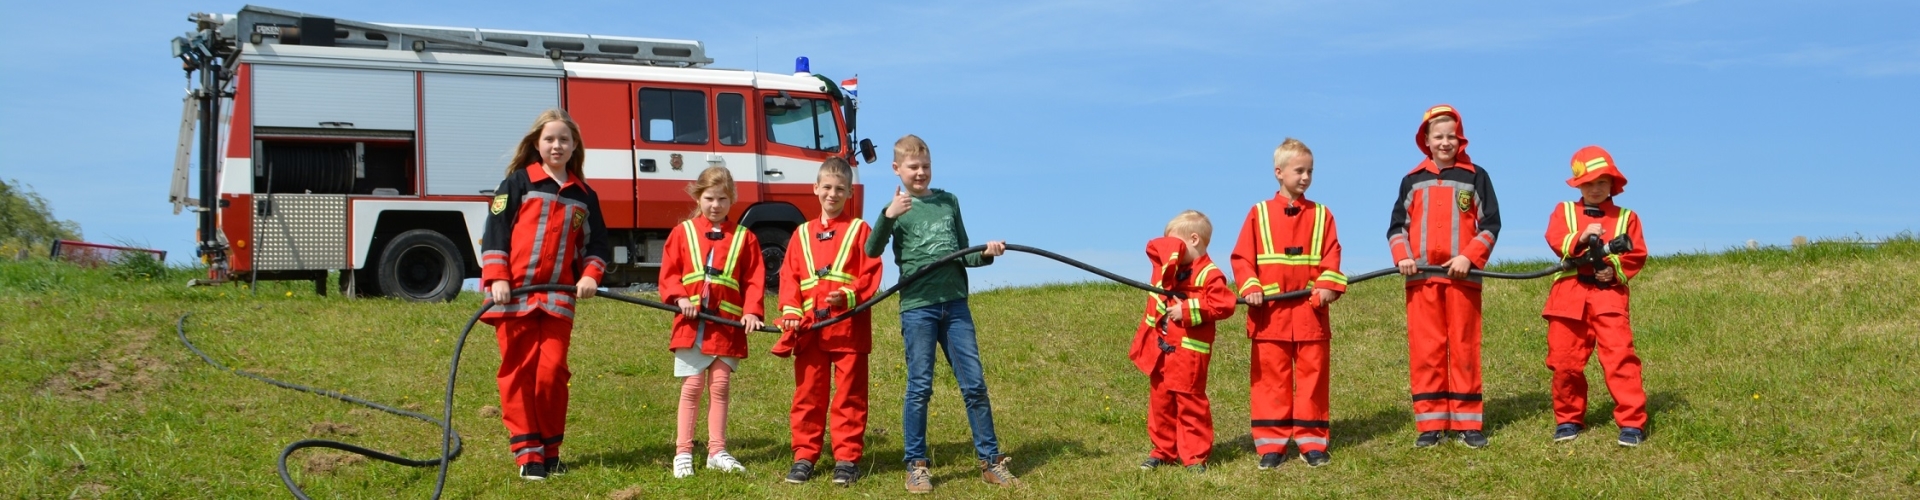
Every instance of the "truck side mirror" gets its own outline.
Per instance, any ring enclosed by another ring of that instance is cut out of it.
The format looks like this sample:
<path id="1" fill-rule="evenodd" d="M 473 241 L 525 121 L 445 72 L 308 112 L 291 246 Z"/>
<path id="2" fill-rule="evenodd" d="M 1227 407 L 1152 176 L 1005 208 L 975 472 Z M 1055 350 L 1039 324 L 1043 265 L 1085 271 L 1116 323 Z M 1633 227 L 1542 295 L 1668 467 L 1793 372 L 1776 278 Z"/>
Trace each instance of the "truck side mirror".
<path id="1" fill-rule="evenodd" d="M 859 143 L 859 152 L 865 163 L 872 164 L 877 160 L 877 154 L 874 145 L 870 139 L 861 139 Z"/>

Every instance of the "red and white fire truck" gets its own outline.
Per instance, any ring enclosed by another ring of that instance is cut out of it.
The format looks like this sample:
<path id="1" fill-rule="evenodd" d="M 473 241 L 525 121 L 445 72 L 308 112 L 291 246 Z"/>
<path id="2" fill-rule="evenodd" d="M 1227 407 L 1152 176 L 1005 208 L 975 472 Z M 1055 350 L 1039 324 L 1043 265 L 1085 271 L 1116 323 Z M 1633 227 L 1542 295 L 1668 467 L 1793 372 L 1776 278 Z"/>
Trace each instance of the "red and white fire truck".
<path id="1" fill-rule="evenodd" d="M 615 286 L 655 281 L 667 231 L 694 210 L 684 187 L 709 165 L 730 168 L 740 190 L 731 216 L 754 231 L 763 246 L 771 284 L 792 229 L 819 213 L 810 189 L 819 163 L 830 156 L 873 161 L 873 145 L 852 135 L 858 103 L 831 79 L 809 73 L 803 57 L 792 75 L 711 68 L 699 41 L 368 23 L 248 5 L 234 15 L 193 14 L 196 31 L 174 40 L 174 52 L 196 83 L 186 100 L 172 194 L 177 208 L 190 207 L 200 215 L 198 254 L 211 268 L 206 283 L 254 280 L 313 280 L 324 295 L 330 273 L 337 273 L 342 291 L 423 301 L 450 300 L 459 293 L 463 279 L 479 277 L 477 254 L 488 204 L 517 142 L 543 109 L 564 108 L 581 126 L 585 179 L 598 192 L 615 253 L 605 283 Z M 188 196 L 188 159 L 195 148 L 200 153 L 198 199 Z M 851 209 L 858 212 L 862 189 L 856 179 Z"/>

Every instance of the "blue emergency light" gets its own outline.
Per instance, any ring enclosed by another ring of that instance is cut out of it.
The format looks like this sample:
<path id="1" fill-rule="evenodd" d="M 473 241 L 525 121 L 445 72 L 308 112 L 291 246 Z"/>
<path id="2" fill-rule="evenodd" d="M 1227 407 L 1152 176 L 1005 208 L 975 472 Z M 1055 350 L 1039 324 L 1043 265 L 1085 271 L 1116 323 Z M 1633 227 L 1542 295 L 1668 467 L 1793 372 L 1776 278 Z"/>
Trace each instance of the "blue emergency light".
<path id="1" fill-rule="evenodd" d="M 810 74 L 810 63 L 808 57 L 802 56 L 795 59 L 795 75 L 803 75 Z"/>

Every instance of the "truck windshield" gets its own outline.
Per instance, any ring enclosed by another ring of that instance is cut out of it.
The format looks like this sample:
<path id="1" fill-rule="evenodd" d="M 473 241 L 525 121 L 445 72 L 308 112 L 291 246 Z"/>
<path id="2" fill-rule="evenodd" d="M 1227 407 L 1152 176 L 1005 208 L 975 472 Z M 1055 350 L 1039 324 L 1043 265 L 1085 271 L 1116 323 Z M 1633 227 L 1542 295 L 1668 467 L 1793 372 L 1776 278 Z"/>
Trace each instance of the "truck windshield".
<path id="1" fill-rule="evenodd" d="M 764 101 L 767 112 L 768 135 L 773 142 L 796 147 L 838 153 L 842 134 L 838 129 L 832 112 L 833 106 L 828 99 L 796 98 L 789 100 L 798 104 L 797 108 L 777 106 L 777 97 L 769 97 Z"/>

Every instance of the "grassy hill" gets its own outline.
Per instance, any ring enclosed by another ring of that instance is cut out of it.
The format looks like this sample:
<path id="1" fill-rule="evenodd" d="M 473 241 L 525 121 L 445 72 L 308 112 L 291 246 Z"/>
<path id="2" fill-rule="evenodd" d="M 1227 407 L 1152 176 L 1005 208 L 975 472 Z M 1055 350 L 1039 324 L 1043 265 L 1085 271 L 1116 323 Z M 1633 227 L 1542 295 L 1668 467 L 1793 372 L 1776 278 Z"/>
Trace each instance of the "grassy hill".
<path id="1" fill-rule="evenodd" d="M 1211 377 L 1218 441 L 1210 474 L 1134 469 L 1149 448 L 1142 419 L 1147 382 L 1124 357 L 1143 292 L 1101 283 L 1006 289 L 977 295 L 973 303 L 1003 446 L 1029 487 L 1003 493 L 978 481 L 960 398 L 942 361 L 930 426 L 937 494 L 1060 497 L 1788 497 L 1920 497 L 1920 270 L 1920 242 L 1904 237 L 1873 248 L 1843 244 L 1655 258 L 1634 285 L 1637 340 L 1650 396 L 1651 442 L 1635 450 L 1612 444 L 1611 402 L 1593 364 L 1592 433 L 1570 444 L 1552 444 L 1542 307 L 1547 282 L 1489 282 L 1485 302 L 1485 384 L 1489 449 L 1412 448 L 1402 297 L 1395 279 L 1359 284 L 1334 311 L 1332 465 L 1311 471 L 1296 458 L 1277 471 L 1257 472 L 1248 431 L 1248 348 L 1240 318 L 1224 322 Z M 438 430 L 429 425 L 272 387 L 215 370 L 194 357 L 174 339 L 174 319 L 192 312 L 187 331 L 202 348 L 233 367 L 436 413 L 452 337 L 479 302 L 471 292 L 452 305 L 315 297 L 307 283 L 186 289 L 182 274 L 154 281 L 45 262 L 6 262 L 0 266 L 0 417 L 0 497 L 252 498 L 284 495 L 272 463 L 284 444 L 307 437 L 342 439 L 419 458 L 437 453 Z M 846 492 L 821 478 L 800 487 L 780 482 L 789 458 L 786 412 L 793 380 L 786 361 L 764 354 L 773 338 L 759 335 L 735 382 L 730 449 L 752 472 L 674 480 L 669 475 L 676 384 L 666 346 L 667 315 L 606 300 L 584 303 L 572 348 L 573 392 L 568 447 L 574 473 L 535 485 L 512 477 L 492 379 L 498 357 L 491 329 L 475 332 L 462 369 L 454 423 L 469 440 L 468 453 L 454 464 L 448 490 L 451 498 L 799 497 L 901 495 L 900 400 L 905 379 L 893 301 L 876 309 L 867 477 Z M 365 461 L 322 449 L 294 456 L 295 478 L 323 498 L 426 497 L 434 472 Z"/>

